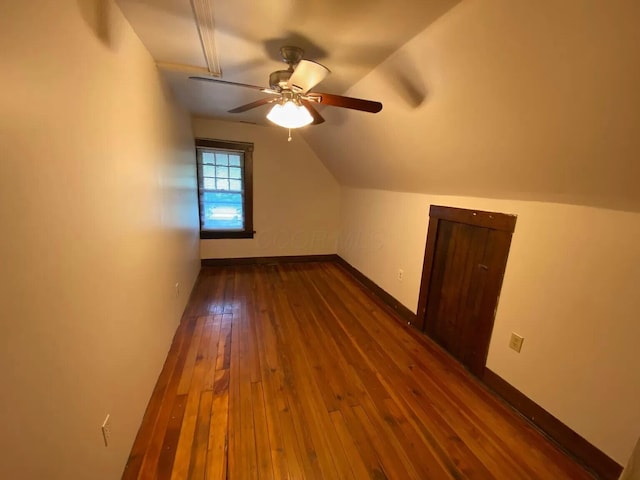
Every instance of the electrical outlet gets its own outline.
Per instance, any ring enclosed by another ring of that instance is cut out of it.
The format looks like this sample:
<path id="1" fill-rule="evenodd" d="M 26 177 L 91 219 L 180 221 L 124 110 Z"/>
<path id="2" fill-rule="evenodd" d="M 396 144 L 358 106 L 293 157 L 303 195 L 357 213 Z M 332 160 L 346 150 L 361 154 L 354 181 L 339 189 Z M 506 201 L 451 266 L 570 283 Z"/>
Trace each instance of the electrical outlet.
<path id="1" fill-rule="evenodd" d="M 108 413 L 101 427 L 105 447 L 108 447 L 111 435 L 111 429 L 110 416 Z"/>
<path id="2" fill-rule="evenodd" d="M 515 351 L 519 353 L 521 351 L 524 338 L 514 332 L 512 332 L 509 344 L 509 347 Z"/>
<path id="3" fill-rule="evenodd" d="M 404 273 L 403 269 L 399 269 L 397 275 L 397 277 L 398 281 L 402 282 L 404 277 Z"/>
<path id="4" fill-rule="evenodd" d="M 176 281 L 175 286 L 176 297 L 179 297 L 180 295 L 180 283 Z"/>

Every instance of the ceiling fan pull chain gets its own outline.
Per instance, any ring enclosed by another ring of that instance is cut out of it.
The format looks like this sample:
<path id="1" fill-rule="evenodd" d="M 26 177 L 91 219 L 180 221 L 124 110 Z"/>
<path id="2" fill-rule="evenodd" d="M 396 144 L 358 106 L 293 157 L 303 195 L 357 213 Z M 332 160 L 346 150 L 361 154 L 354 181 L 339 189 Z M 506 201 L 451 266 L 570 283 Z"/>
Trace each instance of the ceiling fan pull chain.
<path id="1" fill-rule="evenodd" d="M 288 129 L 289 134 L 288 138 L 288 142 L 291 142 L 292 140 L 291 132 L 291 128 Z"/>

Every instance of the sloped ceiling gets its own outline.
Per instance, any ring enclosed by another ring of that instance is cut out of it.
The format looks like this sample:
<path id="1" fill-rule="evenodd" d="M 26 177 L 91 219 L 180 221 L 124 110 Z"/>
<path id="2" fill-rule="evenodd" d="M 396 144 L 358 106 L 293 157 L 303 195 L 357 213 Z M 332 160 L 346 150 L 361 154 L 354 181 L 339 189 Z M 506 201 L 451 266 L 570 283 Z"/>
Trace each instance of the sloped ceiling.
<path id="1" fill-rule="evenodd" d="M 535 3 L 506 0 L 338 2 L 305 1 L 271 2 L 249 8 L 248 0 L 215 2 L 217 41 L 224 79 L 264 85 L 269 72 L 278 68 L 277 47 L 287 38 L 294 39 L 334 72 L 317 90 L 379 100 L 385 105 L 381 113 L 374 115 L 328 107 L 320 110 L 327 123 L 298 130 L 342 185 L 390 190 L 572 203 L 640 212 L 640 38 L 640 3 L 629 0 L 543 0 Z M 178 96 L 194 114 L 230 120 L 226 110 L 255 99 L 238 96 L 255 93 L 223 86 L 213 93 L 209 85 L 183 84 L 174 71 L 166 73 Z M 121 0 L 120 4 L 136 28 L 134 9 L 152 8 L 143 1 Z M 255 111 L 232 120 L 263 122 L 265 111 Z M 163 60 L 150 41 L 146 42 L 156 60 Z M 162 28 L 169 39 L 174 30 Z M 183 53 L 180 62 L 193 61 Z M 163 0 L 174 5 L 181 0 Z M 283 131 L 283 148 L 288 147 Z"/>
<path id="2" fill-rule="evenodd" d="M 640 2 L 624 1 L 547 0 L 536 2 L 515 2 L 508 0 L 464 0 L 401 48 L 347 93 L 354 96 L 377 97 L 385 104 L 382 112 L 375 116 L 324 109 L 326 124 L 307 129 L 304 136 L 342 184 L 389 190 L 571 203 L 634 211 L 640 210 Z"/>

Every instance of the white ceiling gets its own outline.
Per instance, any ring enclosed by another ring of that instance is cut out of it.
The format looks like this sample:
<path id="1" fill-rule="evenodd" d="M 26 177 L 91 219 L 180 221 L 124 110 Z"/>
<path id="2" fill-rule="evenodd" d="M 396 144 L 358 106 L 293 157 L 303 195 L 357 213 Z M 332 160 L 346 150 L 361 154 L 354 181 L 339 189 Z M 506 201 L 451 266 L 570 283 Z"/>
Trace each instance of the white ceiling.
<path id="1" fill-rule="evenodd" d="M 194 3 L 207 4 L 213 13 L 215 25 L 214 37 L 223 80 L 268 87 L 268 75 L 273 71 L 287 68 L 280 58 L 279 48 L 284 45 L 294 45 L 305 49 L 305 58 L 320 62 L 331 70 L 332 74 L 313 90 L 340 95 L 407 41 L 456 4 L 459 0 L 274 0 L 269 1 L 241 0 L 196 0 Z M 179 100 L 194 115 L 265 124 L 266 106 L 240 114 L 228 114 L 227 110 L 261 98 L 264 94 L 249 89 L 189 80 L 189 75 L 207 67 L 192 6 L 189 0 L 118 0 L 119 6 L 160 67 Z M 195 67 L 191 69 L 176 68 L 167 64 Z"/>

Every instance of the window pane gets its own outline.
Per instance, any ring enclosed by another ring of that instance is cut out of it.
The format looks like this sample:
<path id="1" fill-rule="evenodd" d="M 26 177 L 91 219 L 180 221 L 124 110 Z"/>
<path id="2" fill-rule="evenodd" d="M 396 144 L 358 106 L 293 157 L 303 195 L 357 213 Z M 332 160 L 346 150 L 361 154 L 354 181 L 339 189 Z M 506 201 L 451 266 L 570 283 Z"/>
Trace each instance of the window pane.
<path id="1" fill-rule="evenodd" d="M 205 177 L 203 180 L 203 183 L 204 189 L 209 190 L 214 190 L 216 189 L 215 184 L 215 179 L 213 178 L 209 178 Z"/>
<path id="2" fill-rule="evenodd" d="M 215 175 L 215 167 L 214 167 L 210 165 L 203 165 L 203 176 L 208 177 L 214 177 Z"/>
<path id="3" fill-rule="evenodd" d="M 203 203 L 212 204 L 218 204 L 222 205 L 231 204 L 242 204 L 242 196 L 240 193 L 220 192 L 203 192 L 202 197 Z"/>
<path id="4" fill-rule="evenodd" d="M 232 167 L 230 168 L 229 169 L 229 178 L 237 179 L 241 179 L 241 170 L 240 168 Z"/>
<path id="5" fill-rule="evenodd" d="M 202 155 L 202 163 L 205 164 L 214 164 L 215 157 L 214 153 L 210 152 L 203 152 Z"/>
<path id="6" fill-rule="evenodd" d="M 224 166 L 216 166 L 216 171 L 215 176 L 219 178 L 229 178 L 229 171 L 228 167 Z"/>
<path id="7" fill-rule="evenodd" d="M 219 190 L 229 190 L 229 180 L 225 179 L 217 179 L 216 182 L 216 189 Z"/>
<path id="8" fill-rule="evenodd" d="M 215 153 L 216 163 L 218 165 L 228 165 L 228 154 L 224 153 Z"/>
<path id="9" fill-rule="evenodd" d="M 244 228 L 243 219 L 242 196 L 238 194 L 230 193 L 215 193 L 206 197 L 201 209 L 204 213 L 203 224 L 203 228 L 209 230 L 224 230 L 235 229 L 240 230 Z M 215 198 L 215 201 L 207 202 L 206 198 Z"/>
<path id="10" fill-rule="evenodd" d="M 235 154 L 230 154 L 229 157 L 229 165 L 234 166 L 241 166 L 241 160 L 239 155 Z"/>
<path id="11" fill-rule="evenodd" d="M 230 180 L 229 183 L 230 190 L 235 191 L 242 191 L 242 184 L 241 180 Z"/>

